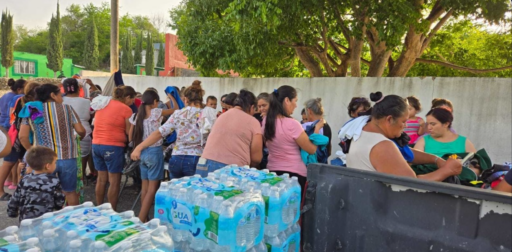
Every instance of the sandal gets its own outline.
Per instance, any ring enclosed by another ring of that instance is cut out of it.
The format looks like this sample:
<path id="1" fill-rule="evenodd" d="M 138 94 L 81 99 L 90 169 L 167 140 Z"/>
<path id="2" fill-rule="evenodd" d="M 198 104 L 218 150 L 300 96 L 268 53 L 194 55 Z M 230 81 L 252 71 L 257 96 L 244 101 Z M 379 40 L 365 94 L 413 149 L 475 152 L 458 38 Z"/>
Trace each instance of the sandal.
<path id="1" fill-rule="evenodd" d="M 8 194 L 10 193 L 5 193 L 0 197 L 0 201 L 9 201 L 12 196 L 13 195 Z"/>
<path id="2" fill-rule="evenodd" d="M 12 190 L 16 190 L 17 186 L 18 185 L 13 184 L 9 186 L 8 189 Z"/>
<path id="3" fill-rule="evenodd" d="M 4 187 L 5 187 L 9 186 L 13 184 L 11 181 L 5 181 L 4 183 Z"/>

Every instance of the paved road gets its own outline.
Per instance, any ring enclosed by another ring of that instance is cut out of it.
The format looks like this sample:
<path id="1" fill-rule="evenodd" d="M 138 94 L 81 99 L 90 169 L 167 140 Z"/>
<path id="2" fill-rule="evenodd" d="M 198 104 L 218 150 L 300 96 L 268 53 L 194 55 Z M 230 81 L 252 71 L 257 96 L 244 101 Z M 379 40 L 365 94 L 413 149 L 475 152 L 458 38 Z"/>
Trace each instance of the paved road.
<path id="1" fill-rule="evenodd" d="M 138 195 L 138 191 L 136 189 L 133 185 L 133 181 L 129 178 L 127 186 L 124 190 L 119 200 L 118 207 L 118 212 L 130 210 L 136 199 Z M 19 225 L 18 218 L 9 218 L 7 215 L 7 201 L 0 201 L 0 230 L 12 225 Z M 91 201 L 95 203 L 95 187 L 92 183 L 88 183 L 90 184 L 84 186 L 84 195 L 85 201 Z M 140 201 L 138 201 L 134 210 L 137 216 L 140 209 Z M 14 191 L 5 188 L 7 192 L 11 193 Z M 150 212 L 150 217 L 152 217 L 152 208 Z M 125 178 L 123 175 L 122 181 L 123 183 Z"/>

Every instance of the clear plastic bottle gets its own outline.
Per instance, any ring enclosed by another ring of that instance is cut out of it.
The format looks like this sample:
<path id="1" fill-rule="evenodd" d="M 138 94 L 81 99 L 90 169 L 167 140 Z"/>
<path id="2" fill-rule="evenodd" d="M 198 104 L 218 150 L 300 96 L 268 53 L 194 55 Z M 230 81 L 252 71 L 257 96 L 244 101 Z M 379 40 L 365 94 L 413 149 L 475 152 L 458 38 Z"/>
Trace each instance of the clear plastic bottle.
<path id="1" fill-rule="evenodd" d="M 59 241 L 57 236 L 54 230 L 52 229 L 48 229 L 43 231 L 43 237 L 41 241 L 41 244 L 45 252 L 55 252 L 60 250 Z"/>
<path id="2" fill-rule="evenodd" d="M 160 225 L 161 222 L 160 219 L 151 219 L 148 223 L 149 228 L 152 229 L 157 229 Z"/>
<path id="3" fill-rule="evenodd" d="M 82 241 L 79 239 L 74 240 L 70 241 L 69 245 L 67 249 L 68 252 L 82 252 Z"/>
<path id="4" fill-rule="evenodd" d="M 71 248 L 71 242 L 72 242 L 77 239 L 79 239 L 78 234 L 76 231 L 72 230 L 66 233 L 66 242 L 67 240 L 66 248 Z"/>
<path id="5" fill-rule="evenodd" d="M 280 204 L 280 195 L 279 188 L 275 186 L 271 186 L 269 190 L 268 191 L 268 195 L 265 195 L 269 198 L 268 201 L 271 206 L 269 206 L 268 214 L 269 222 L 273 223 L 265 226 L 265 235 L 272 237 L 277 236 L 279 232 L 279 223 L 276 223 L 276 218 L 280 217 L 279 213 L 274 212 L 277 210 L 278 211 L 281 209 L 276 209 L 275 204 Z"/>
<path id="6" fill-rule="evenodd" d="M 174 251 L 174 245 L 172 240 L 168 234 L 168 230 L 166 226 L 161 226 L 151 232 L 151 238 L 154 246 L 158 249 L 162 251 Z"/>
<path id="7" fill-rule="evenodd" d="M 7 235 L 9 236 L 5 236 L 2 238 L 10 244 L 13 244 L 18 242 L 15 236 L 11 235 Z"/>
<path id="8" fill-rule="evenodd" d="M 29 249 L 25 251 L 27 252 L 41 252 L 41 249 L 36 247 L 32 248 Z"/>
<path id="9" fill-rule="evenodd" d="M 102 241 L 98 241 L 94 242 L 90 251 L 93 252 L 106 252 L 108 249 L 107 245 Z"/>
<path id="10" fill-rule="evenodd" d="M 0 231 L 0 238 L 3 237 L 9 236 L 13 236 L 16 240 L 17 241 L 19 241 L 18 237 L 18 233 L 19 229 L 17 226 L 10 226 L 4 229 L 5 230 Z"/>
<path id="11" fill-rule="evenodd" d="M 30 219 L 24 219 L 26 220 L 22 220 L 20 224 L 20 228 L 18 233 L 20 240 L 24 241 L 30 238 L 36 237 L 35 226 L 34 228 L 33 221 Z"/>
<path id="12" fill-rule="evenodd" d="M 252 247 L 250 251 L 253 252 L 266 252 L 268 251 L 264 238 L 260 243 L 256 245 L 253 248 Z"/>
<path id="13" fill-rule="evenodd" d="M 272 237 L 265 236 L 265 239 L 266 243 L 270 245 L 272 247 L 268 250 L 271 251 L 272 251 L 277 248 L 281 248 L 282 244 L 282 242 L 279 235 Z"/>

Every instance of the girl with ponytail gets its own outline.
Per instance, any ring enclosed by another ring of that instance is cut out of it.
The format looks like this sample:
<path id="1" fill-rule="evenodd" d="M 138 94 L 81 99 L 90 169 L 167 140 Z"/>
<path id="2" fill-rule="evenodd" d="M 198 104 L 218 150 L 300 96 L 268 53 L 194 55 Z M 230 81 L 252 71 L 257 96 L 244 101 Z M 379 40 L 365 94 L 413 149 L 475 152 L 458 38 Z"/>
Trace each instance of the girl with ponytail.
<path id="1" fill-rule="evenodd" d="M 298 178 L 300 185 L 304 189 L 306 180 L 306 167 L 301 157 L 300 148 L 309 154 L 313 154 L 317 151 L 317 146 L 311 142 L 308 136 L 303 129 L 301 124 L 291 117 L 297 105 L 297 93 L 294 87 L 284 85 L 275 90 L 269 96 L 269 106 L 267 116 L 263 122 L 263 130 L 264 140 L 269 152 L 267 169 L 275 172 L 280 175 L 284 173 L 287 173 Z M 318 134 L 324 125 L 324 120 L 320 120 L 315 126 L 314 133 Z"/>
<path id="2" fill-rule="evenodd" d="M 142 151 L 141 156 L 140 168 L 142 181 L 141 196 L 141 208 L 139 217 L 142 222 L 146 222 L 151 207 L 160 182 L 164 177 L 164 157 L 162 148 L 163 140 L 161 139 Z M 171 115 L 175 109 L 165 109 L 158 108 L 160 100 L 157 92 L 151 89 L 147 89 L 143 94 L 141 98 L 142 102 L 137 113 L 132 115 L 129 120 L 131 124 L 129 135 L 129 141 L 133 142 L 133 146 L 137 146 L 149 137 L 155 131 L 160 127 L 163 117 Z M 174 107 L 177 107 L 176 101 L 172 100 Z"/>

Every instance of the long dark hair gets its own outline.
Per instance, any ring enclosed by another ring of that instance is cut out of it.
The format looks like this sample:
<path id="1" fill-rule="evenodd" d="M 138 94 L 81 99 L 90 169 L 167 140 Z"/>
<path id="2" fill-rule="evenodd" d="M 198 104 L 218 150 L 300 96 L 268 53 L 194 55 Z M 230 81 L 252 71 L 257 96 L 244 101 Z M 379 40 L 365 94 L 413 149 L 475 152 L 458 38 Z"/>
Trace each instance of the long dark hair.
<path id="1" fill-rule="evenodd" d="M 249 115 L 251 108 L 251 107 L 256 106 L 257 102 L 255 95 L 251 92 L 245 89 L 242 89 L 237 97 L 234 102 L 234 106 L 240 106 L 244 112 L 248 113 Z"/>
<path id="2" fill-rule="evenodd" d="M 277 117 L 280 116 L 287 117 L 291 117 L 285 110 L 283 104 L 284 101 L 287 97 L 290 101 L 298 96 L 295 88 L 285 85 L 280 87 L 269 95 L 269 108 L 267 114 L 264 133 L 265 141 L 270 141 L 274 139 L 276 132 L 276 125 Z"/>
<path id="3" fill-rule="evenodd" d="M 144 120 L 147 116 L 146 110 L 145 106 L 150 106 L 154 104 L 155 100 L 160 101 L 158 93 L 152 90 L 146 90 L 143 94 L 141 99 L 142 101 L 141 107 L 139 107 L 135 120 L 135 124 L 132 137 L 133 144 L 134 147 L 138 145 L 143 141 L 144 129 Z"/>
<path id="4" fill-rule="evenodd" d="M 58 94 L 60 93 L 60 88 L 57 86 L 53 84 L 48 83 L 40 86 L 35 89 L 36 95 L 36 99 L 39 101 L 43 102 L 43 103 L 48 101 L 48 100 L 52 99 L 51 96 L 52 93 L 57 95 Z"/>

